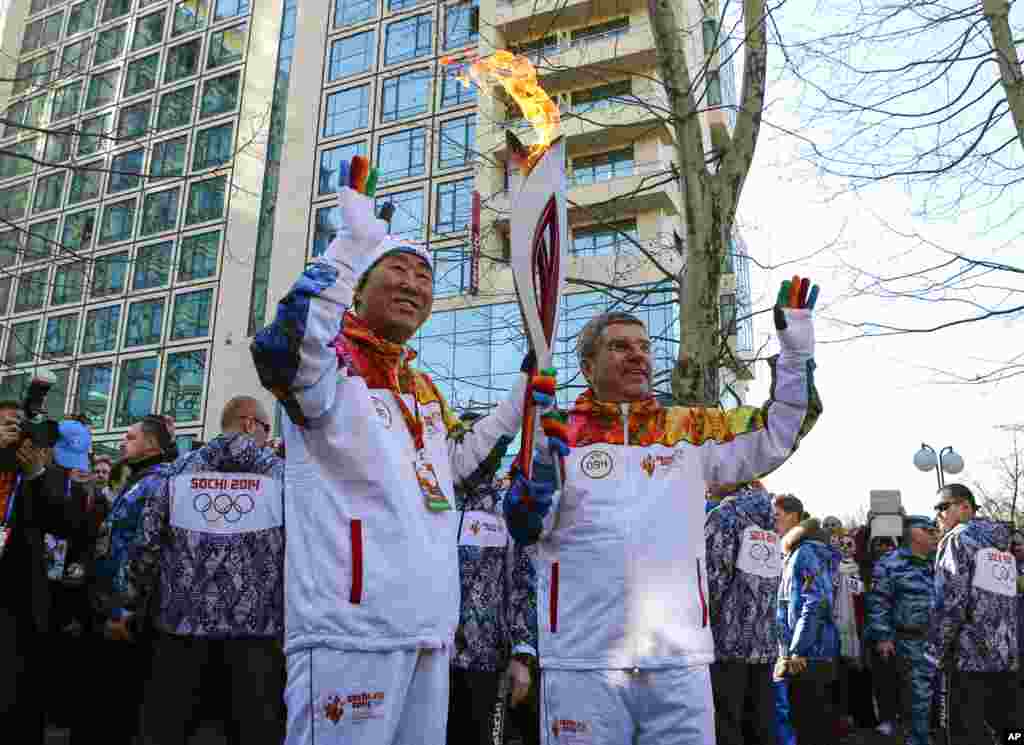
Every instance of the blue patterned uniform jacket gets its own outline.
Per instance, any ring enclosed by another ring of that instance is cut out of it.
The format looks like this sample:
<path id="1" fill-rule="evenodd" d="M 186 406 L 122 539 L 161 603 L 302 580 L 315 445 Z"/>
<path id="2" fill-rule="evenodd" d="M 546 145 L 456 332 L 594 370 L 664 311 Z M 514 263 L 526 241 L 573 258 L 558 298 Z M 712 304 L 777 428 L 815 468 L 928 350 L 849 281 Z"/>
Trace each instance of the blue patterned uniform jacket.
<path id="1" fill-rule="evenodd" d="M 781 566 L 780 543 L 774 531 L 770 496 L 764 489 L 748 489 L 715 507 L 706 518 L 705 530 L 709 610 L 717 660 L 745 661 L 751 664 L 770 664 L 777 657 L 778 645 L 775 619 Z"/>
<path id="2" fill-rule="evenodd" d="M 158 606 L 152 609 L 158 629 L 174 634 L 212 638 L 273 637 L 283 632 L 283 571 L 285 540 L 283 522 L 283 495 L 284 461 L 243 433 L 217 437 L 205 446 L 178 459 L 169 469 L 168 480 L 146 505 L 143 515 L 137 557 L 130 565 L 130 574 L 144 608 L 155 598 Z"/>
<path id="3" fill-rule="evenodd" d="M 872 587 L 866 598 L 865 639 L 872 642 L 885 641 L 894 641 L 898 632 L 925 635 L 928 630 L 934 594 L 934 566 L 932 558 L 923 559 L 915 556 L 905 547 L 887 554 L 874 565 Z"/>
<path id="4" fill-rule="evenodd" d="M 502 488 L 494 482 L 460 491 L 457 506 L 462 511 L 459 529 L 459 562 L 461 585 L 460 615 L 452 667 L 476 671 L 495 671 L 506 666 L 509 652 L 536 655 L 537 641 L 537 576 L 527 548 L 514 543 L 505 532 L 501 506 Z M 486 538 L 497 531 L 505 537 L 506 546 L 490 545 L 500 541 Z"/>
<path id="5" fill-rule="evenodd" d="M 1018 670 L 1020 652 L 1016 616 L 1016 561 L 1008 551 L 1010 532 L 1008 527 L 985 519 L 975 519 L 958 526 L 945 535 L 939 544 L 935 569 L 935 603 L 931 620 L 927 654 L 946 669 L 950 663 L 963 672 L 1005 672 Z"/>
<path id="6" fill-rule="evenodd" d="M 112 507 L 100 529 L 96 547 L 95 588 L 103 598 L 101 602 L 103 614 L 115 619 L 122 617 L 126 610 L 134 609 L 137 600 L 135 588 L 129 580 L 128 565 L 134 555 L 144 507 L 165 484 L 169 468 L 167 463 L 147 462 L 135 465 L 133 474 L 114 500 Z"/>
<path id="7" fill-rule="evenodd" d="M 1021 670 L 1024 665 L 1024 561 L 1017 561 L 1017 568 L 1018 575 L 1017 584 L 1017 617 L 1018 639 L 1019 652 L 1018 661 L 1018 670 Z"/>
<path id="8" fill-rule="evenodd" d="M 817 659 L 835 659 L 839 654 L 839 635 L 833 618 L 834 590 L 834 576 L 838 569 L 841 557 L 838 551 L 829 545 L 827 535 L 821 530 L 818 520 L 806 520 L 788 532 L 782 542 L 785 556 L 779 590 L 777 616 L 780 655 Z"/>

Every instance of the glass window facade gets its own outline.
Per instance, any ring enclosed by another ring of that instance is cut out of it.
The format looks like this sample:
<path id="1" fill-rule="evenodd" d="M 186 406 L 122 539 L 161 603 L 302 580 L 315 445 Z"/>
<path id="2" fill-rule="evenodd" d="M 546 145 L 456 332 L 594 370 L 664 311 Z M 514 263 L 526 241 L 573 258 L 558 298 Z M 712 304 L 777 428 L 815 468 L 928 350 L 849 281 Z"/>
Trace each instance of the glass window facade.
<path id="1" fill-rule="evenodd" d="M 16 313 L 34 310 L 41 308 L 45 300 L 48 283 L 48 268 L 22 274 L 19 278 L 14 310 Z"/>
<path id="2" fill-rule="evenodd" d="M 206 66 L 208 70 L 240 61 L 244 57 L 246 41 L 248 36 L 248 24 L 242 24 L 214 33 L 211 37 Z"/>
<path id="3" fill-rule="evenodd" d="M 335 0 L 334 26 L 339 27 L 359 23 L 375 17 L 377 13 L 377 0 Z"/>
<path id="4" fill-rule="evenodd" d="M 200 170 L 222 165 L 231 159 L 233 144 L 233 123 L 228 123 L 200 131 L 197 136 L 193 160 L 193 170 Z"/>
<path id="5" fill-rule="evenodd" d="M 39 321 L 36 319 L 13 324 L 10 328 L 6 358 L 8 364 L 18 364 L 35 361 L 36 351 L 38 337 Z"/>
<path id="6" fill-rule="evenodd" d="M 102 183 L 102 161 L 95 161 L 80 168 L 74 169 L 67 204 L 72 205 L 99 197 Z"/>
<path id="7" fill-rule="evenodd" d="M 14 221 L 20 219 L 25 215 L 28 203 L 29 193 L 29 184 L 25 183 L 4 189 L 0 189 L 0 218 L 10 221 Z"/>
<path id="8" fill-rule="evenodd" d="M 111 127 L 113 114 L 108 112 L 84 121 L 82 125 L 82 134 L 79 139 L 78 152 L 79 156 L 87 156 L 105 149 L 107 141 L 106 136 L 111 131 Z"/>
<path id="9" fill-rule="evenodd" d="M 76 115 L 78 112 L 82 87 L 82 81 L 76 81 L 60 88 L 55 91 L 52 107 L 51 121 L 56 122 Z"/>
<path id="10" fill-rule="evenodd" d="M 386 135 L 381 136 L 378 142 L 376 164 L 379 170 L 379 182 L 384 183 L 395 180 L 424 175 L 426 170 L 426 130 L 422 126 Z"/>
<path id="11" fill-rule="evenodd" d="M 384 65 L 391 65 L 411 60 L 428 55 L 433 51 L 433 16 L 429 14 L 423 14 L 392 22 L 386 26 L 385 39 Z"/>
<path id="12" fill-rule="evenodd" d="M 249 0 L 215 0 L 214 20 L 218 21 L 225 18 L 244 15 L 249 13 L 250 5 Z"/>
<path id="13" fill-rule="evenodd" d="M 183 136 L 157 143 L 153 146 L 149 176 L 154 179 L 178 177 L 184 173 L 187 145 L 187 136 Z"/>
<path id="14" fill-rule="evenodd" d="M 125 348 L 130 347 L 155 344 L 159 343 L 162 333 L 165 300 L 157 299 L 130 303 L 124 342 Z"/>
<path id="15" fill-rule="evenodd" d="M 157 130 L 161 131 L 187 125 L 191 122 L 193 109 L 195 86 L 190 85 L 164 95 L 161 99 L 157 122 Z"/>
<path id="16" fill-rule="evenodd" d="M 471 212 L 474 181 L 471 177 L 470 178 L 437 184 L 436 191 L 434 232 L 440 234 L 462 231 L 468 229 Z"/>
<path id="17" fill-rule="evenodd" d="M 165 12 L 161 11 L 144 16 L 136 21 L 135 31 L 133 35 L 132 46 L 133 51 L 139 50 L 162 41 L 163 37 L 165 18 Z"/>
<path id="18" fill-rule="evenodd" d="M 134 220 L 136 208 L 136 200 L 132 199 L 116 203 L 105 205 L 102 227 L 98 241 L 100 245 L 127 240 L 131 238 L 134 225 Z"/>
<path id="19" fill-rule="evenodd" d="M 33 208 L 33 214 L 57 208 L 61 205 L 66 175 L 65 170 L 40 178 L 37 183 Z"/>
<path id="20" fill-rule="evenodd" d="M 98 0 L 85 0 L 85 1 L 72 6 L 69 16 L 67 31 L 68 36 L 92 29 L 95 24 L 98 5 Z"/>
<path id="21" fill-rule="evenodd" d="M 456 70 L 447 69 L 442 78 L 442 88 L 441 105 L 445 108 L 473 103 L 477 101 L 477 91 L 475 86 L 464 83 L 458 79 Z"/>
<path id="22" fill-rule="evenodd" d="M 376 32 L 371 30 L 337 40 L 331 43 L 328 71 L 328 80 L 333 81 L 348 76 L 367 72 L 373 68 L 376 57 Z"/>
<path id="23" fill-rule="evenodd" d="M 156 387 L 156 380 L 159 360 L 156 356 L 122 360 L 119 373 L 117 398 L 113 427 L 128 427 L 147 415 L 154 412 Z"/>
<path id="24" fill-rule="evenodd" d="M 585 185 L 633 175 L 634 171 L 634 159 L 633 146 L 626 148 L 608 152 L 574 158 L 572 162 L 572 185 Z"/>
<path id="25" fill-rule="evenodd" d="M 201 47 L 201 39 L 196 39 L 171 48 L 168 53 L 164 76 L 165 83 L 170 83 L 191 76 L 197 72 Z"/>
<path id="26" fill-rule="evenodd" d="M 135 291 L 157 288 L 166 285 L 168 281 L 173 245 L 172 240 L 143 246 L 138 249 L 134 269 L 132 286 Z"/>
<path id="27" fill-rule="evenodd" d="M 152 54 L 133 61 L 128 64 L 126 72 L 124 96 L 130 96 L 150 90 L 155 86 L 159 61 L 159 54 Z"/>
<path id="28" fill-rule="evenodd" d="M 209 0 L 180 0 L 175 7 L 171 33 L 172 37 L 204 28 L 209 16 Z"/>
<path id="29" fill-rule="evenodd" d="M 81 261 L 71 263 L 58 266 L 55 272 L 51 295 L 51 305 L 81 302 L 85 277 L 85 263 Z"/>
<path id="30" fill-rule="evenodd" d="M 108 193 L 115 193 L 136 188 L 140 183 L 140 179 L 143 172 L 144 150 L 140 148 L 117 155 L 111 161 L 111 172 L 108 187 Z"/>
<path id="31" fill-rule="evenodd" d="M 174 418 L 177 423 L 199 421 L 202 415 L 203 391 L 207 354 L 205 350 L 193 350 L 167 354 L 163 383 L 163 402 L 162 413 Z"/>
<path id="32" fill-rule="evenodd" d="M 235 72 L 224 76 L 204 81 L 203 92 L 199 118 L 204 118 L 228 112 L 233 111 L 237 103 L 240 80 L 240 72 Z"/>
<path id="33" fill-rule="evenodd" d="M 430 105 L 432 74 L 429 68 L 405 73 L 386 79 L 383 85 L 381 121 L 388 122 L 426 113 Z"/>
<path id="34" fill-rule="evenodd" d="M 439 131 L 438 162 L 438 167 L 443 169 L 469 166 L 474 160 L 476 133 L 476 118 L 474 114 L 469 116 L 446 120 L 441 123 Z"/>
<path id="35" fill-rule="evenodd" d="M 171 341 L 208 336 L 209 332 L 211 303 L 213 298 L 213 289 L 204 289 L 194 292 L 182 293 L 175 296 L 171 328 Z"/>
<path id="36" fill-rule="evenodd" d="M 445 26 L 444 48 L 447 50 L 477 42 L 479 38 L 478 2 L 461 2 L 456 4 L 446 6 L 444 10 Z"/>
<path id="37" fill-rule="evenodd" d="M 28 175 L 34 170 L 34 164 L 31 159 L 35 157 L 38 144 L 38 139 L 30 139 L 15 143 L 9 148 L 9 154 L 0 153 L 0 178 L 9 178 Z"/>
<path id="38" fill-rule="evenodd" d="M 378 208 L 385 203 L 389 202 L 393 204 L 395 209 L 390 225 L 390 231 L 392 235 L 412 240 L 425 240 L 424 197 L 422 189 L 418 189 L 393 193 L 378 197 L 376 203 Z"/>
<path id="39" fill-rule="evenodd" d="M 49 258 L 53 252 L 56 242 L 56 234 L 58 223 L 57 218 L 41 222 L 35 223 L 30 226 L 25 252 L 25 261 L 30 262 Z"/>
<path id="40" fill-rule="evenodd" d="M 162 191 L 147 193 L 145 197 L 140 232 L 140 236 L 148 236 L 161 232 L 172 230 L 176 227 L 180 194 L 180 187 Z"/>
<path id="41" fill-rule="evenodd" d="M 49 318 L 46 323 L 46 329 L 43 344 L 43 355 L 49 357 L 60 357 L 73 355 L 77 336 L 78 320 L 78 313 Z"/>
<path id="42" fill-rule="evenodd" d="M 88 250 L 91 246 L 95 228 L 95 209 L 84 211 L 66 215 L 61 241 L 64 247 L 73 251 Z"/>
<path id="43" fill-rule="evenodd" d="M 62 130 L 48 134 L 46 138 L 46 145 L 44 153 L 44 160 L 51 164 L 62 163 L 67 161 L 71 156 L 71 147 L 74 136 L 74 127 L 67 127 Z"/>
<path id="44" fill-rule="evenodd" d="M 75 394 L 74 410 L 83 413 L 88 419 L 94 429 L 105 429 L 106 418 L 109 408 L 110 395 L 112 391 L 113 369 L 112 364 L 103 364 L 83 366 L 79 368 L 77 386 Z"/>
<path id="45" fill-rule="evenodd" d="M 327 99 L 327 105 L 323 128 L 323 136 L 333 136 L 343 134 L 367 127 L 369 123 L 370 89 L 368 84 L 332 93 Z"/>
<path id="46" fill-rule="evenodd" d="M 226 178 L 222 176 L 204 181 L 192 183 L 190 187 L 188 206 L 186 216 L 186 224 L 190 225 L 221 218 L 224 210 Z"/>
<path id="47" fill-rule="evenodd" d="M 121 109 L 118 127 L 118 137 L 122 140 L 134 139 L 144 136 L 148 133 L 152 107 L 151 102 L 147 100 Z"/>
<path id="48" fill-rule="evenodd" d="M 116 345 L 121 314 L 121 305 L 114 305 L 90 310 L 87 315 L 87 319 L 83 333 L 81 353 L 88 354 L 114 351 Z"/>
<path id="49" fill-rule="evenodd" d="M 91 290 L 90 294 L 92 298 L 106 297 L 111 295 L 120 294 L 124 290 L 127 271 L 129 264 L 129 254 L 126 250 L 118 253 L 105 255 L 96 259 L 93 266 Z"/>
<path id="50" fill-rule="evenodd" d="M 126 26 L 122 25 L 117 27 L 105 30 L 100 33 L 97 38 L 94 56 L 94 65 L 101 65 L 119 57 L 123 53 L 125 44 L 126 32 Z"/>
<path id="51" fill-rule="evenodd" d="M 573 255 L 607 256 L 623 252 L 631 252 L 636 250 L 632 241 L 639 241 L 639 236 L 635 220 L 609 224 L 602 224 L 573 229 L 572 251 Z"/>
<path id="52" fill-rule="evenodd" d="M 437 248 L 433 250 L 434 274 L 434 298 L 445 298 L 457 296 L 463 293 L 469 285 L 469 257 L 467 248 L 464 244 L 451 247 Z"/>
<path id="53" fill-rule="evenodd" d="M 220 230 L 196 235 L 192 235 L 182 239 L 181 244 L 178 263 L 177 278 L 179 282 L 186 282 L 213 277 L 217 274 L 218 249 L 220 238 Z"/>

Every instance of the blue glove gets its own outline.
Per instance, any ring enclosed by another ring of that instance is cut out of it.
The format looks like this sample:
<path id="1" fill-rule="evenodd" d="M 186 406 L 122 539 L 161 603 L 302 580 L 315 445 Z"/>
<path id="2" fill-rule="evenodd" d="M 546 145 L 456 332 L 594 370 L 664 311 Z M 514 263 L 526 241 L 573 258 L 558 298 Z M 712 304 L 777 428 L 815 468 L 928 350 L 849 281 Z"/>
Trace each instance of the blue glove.
<path id="1" fill-rule="evenodd" d="M 531 545 L 539 539 L 543 528 L 543 520 L 552 507 L 555 488 L 555 473 L 552 465 L 534 461 L 534 480 L 528 480 L 520 473 L 516 473 L 511 486 L 504 496 L 503 509 L 508 529 L 515 542 L 524 545 Z"/>

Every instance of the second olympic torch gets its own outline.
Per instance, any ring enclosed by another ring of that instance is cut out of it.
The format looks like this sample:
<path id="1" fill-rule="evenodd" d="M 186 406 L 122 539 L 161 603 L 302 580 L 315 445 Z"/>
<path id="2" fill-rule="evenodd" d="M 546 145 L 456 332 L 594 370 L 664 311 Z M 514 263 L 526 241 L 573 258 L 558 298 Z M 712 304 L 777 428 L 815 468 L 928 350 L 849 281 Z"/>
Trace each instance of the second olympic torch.
<path id="1" fill-rule="evenodd" d="M 556 319 L 565 280 L 568 244 L 567 187 L 564 140 L 559 136 L 560 114 L 558 107 L 538 84 L 535 69 L 527 59 L 504 50 L 473 62 L 467 69 L 468 77 L 485 90 L 498 83 L 519 107 L 537 135 L 537 143 L 526 147 L 510 130 L 506 132 L 510 177 L 509 192 L 512 272 L 526 332 L 536 359 L 534 375 L 551 367 Z M 537 413 L 532 394 L 527 391 L 520 455 L 517 464 L 525 477 L 530 478 Z"/>

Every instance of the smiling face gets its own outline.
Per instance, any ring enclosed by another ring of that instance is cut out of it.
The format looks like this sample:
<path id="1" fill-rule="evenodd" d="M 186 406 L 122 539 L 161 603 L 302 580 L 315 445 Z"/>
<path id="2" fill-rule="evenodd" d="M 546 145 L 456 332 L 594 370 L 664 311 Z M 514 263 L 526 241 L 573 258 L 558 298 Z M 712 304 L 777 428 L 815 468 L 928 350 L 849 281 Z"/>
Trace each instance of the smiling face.
<path id="1" fill-rule="evenodd" d="M 582 369 L 599 400 L 609 402 L 630 402 L 644 400 L 650 396 L 652 367 L 650 339 L 644 326 L 636 323 L 615 323 L 606 327 L 601 334 L 595 352 L 591 358 L 582 360 Z"/>
<path id="2" fill-rule="evenodd" d="M 379 336 L 395 343 L 406 343 L 430 315 L 433 299 L 433 276 L 430 269 L 422 259 L 411 253 L 394 253 L 384 257 L 370 270 L 358 292 L 356 307 L 357 312 L 371 330 Z"/>

